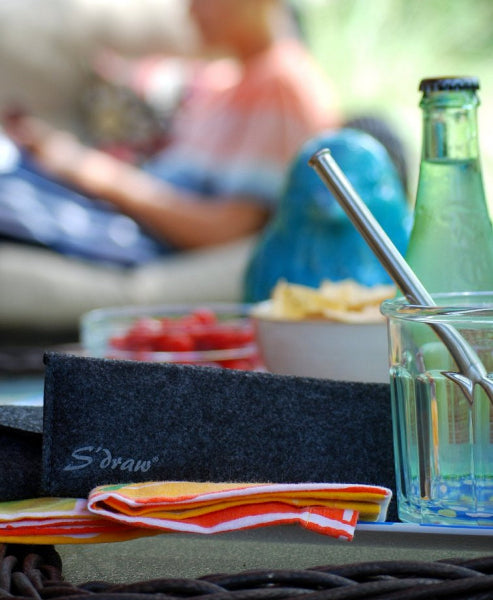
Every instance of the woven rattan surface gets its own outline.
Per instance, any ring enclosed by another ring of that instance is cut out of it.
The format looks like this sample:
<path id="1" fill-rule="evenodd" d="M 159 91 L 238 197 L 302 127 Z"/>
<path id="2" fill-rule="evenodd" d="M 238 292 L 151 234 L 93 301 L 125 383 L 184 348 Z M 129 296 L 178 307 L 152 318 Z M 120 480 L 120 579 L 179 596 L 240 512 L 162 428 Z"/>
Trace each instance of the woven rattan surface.
<path id="1" fill-rule="evenodd" d="M 75 586 L 63 578 L 61 559 L 53 546 L 0 545 L 0 598 L 50 600 L 176 600 L 188 598 L 214 600 L 273 600 L 295 598 L 300 600 L 365 599 L 406 600 L 423 599 L 480 600 L 493 599 L 493 555 L 466 560 L 454 559 L 433 562 L 415 561 L 380 561 L 321 566 L 297 570 L 259 570 L 229 574 L 225 573 L 209 575 L 195 579 L 156 579 L 120 585 L 113 583 L 95 581 Z"/>

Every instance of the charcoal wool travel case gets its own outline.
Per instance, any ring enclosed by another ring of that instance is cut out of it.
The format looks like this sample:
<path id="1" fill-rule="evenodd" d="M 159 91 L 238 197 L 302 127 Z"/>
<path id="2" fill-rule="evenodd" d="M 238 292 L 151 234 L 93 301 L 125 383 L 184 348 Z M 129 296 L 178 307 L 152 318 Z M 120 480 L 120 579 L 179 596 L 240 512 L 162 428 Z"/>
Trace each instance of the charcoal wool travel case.
<path id="1" fill-rule="evenodd" d="M 232 482 L 321 482 L 375 484 L 395 489 L 389 384 L 342 382 L 205 367 L 99 359 L 48 352 L 45 356 L 45 375 L 42 486 L 44 494 L 57 496 L 86 497 L 95 486 L 104 484 L 170 480 Z"/>
<path id="2" fill-rule="evenodd" d="M 40 491 L 40 481 L 42 446 L 42 407 L 36 407 L 14 406 L 2 405 L 0 411 L 0 502 L 23 499 L 39 495 Z"/>

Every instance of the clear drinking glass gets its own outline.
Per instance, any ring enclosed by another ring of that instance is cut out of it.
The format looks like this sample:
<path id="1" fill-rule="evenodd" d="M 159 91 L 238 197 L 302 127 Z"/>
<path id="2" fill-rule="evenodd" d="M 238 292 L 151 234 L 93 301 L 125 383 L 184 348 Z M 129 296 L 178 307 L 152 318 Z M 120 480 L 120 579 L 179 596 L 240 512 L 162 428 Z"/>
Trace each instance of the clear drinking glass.
<path id="1" fill-rule="evenodd" d="M 397 498 L 399 517 L 402 521 L 431 524 L 493 526 L 493 405 L 483 390 L 476 385 L 472 404 L 466 399 L 459 386 L 448 378 L 445 373 L 458 370 L 449 352 L 430 327 L 432 323 L 447 323 L 455 327 L 476 351 L 485 366 L 488 376 L 493 378 L 493 292 L 466 292 L 455 294 L 438 294 L 433 296 L 436 307 L 413 306 L 401 297 L 382 303 L 382 312 L 387 318 L 389 342 L 390 375 L 397 485 Z"/>

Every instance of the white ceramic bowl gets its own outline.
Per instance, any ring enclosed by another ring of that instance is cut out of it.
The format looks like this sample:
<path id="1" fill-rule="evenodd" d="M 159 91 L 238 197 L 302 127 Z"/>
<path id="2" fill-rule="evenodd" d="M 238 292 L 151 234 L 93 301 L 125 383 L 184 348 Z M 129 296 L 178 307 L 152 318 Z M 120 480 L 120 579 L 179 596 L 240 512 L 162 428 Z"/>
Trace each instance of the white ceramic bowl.
<path id="1" fill-rule="evenodd" d="M 389 379 L 387 329 L 385 321 L 370 323 L 344 323 L 325 320 L 303 320 L 297 321 L 276 318 L 271 315 L 271 300 L 260 303 L 254 307 L 252 314 L 260 355 L 268 371 L 275 373 L 347 381 L 380 382 L 388 383 Z"/>

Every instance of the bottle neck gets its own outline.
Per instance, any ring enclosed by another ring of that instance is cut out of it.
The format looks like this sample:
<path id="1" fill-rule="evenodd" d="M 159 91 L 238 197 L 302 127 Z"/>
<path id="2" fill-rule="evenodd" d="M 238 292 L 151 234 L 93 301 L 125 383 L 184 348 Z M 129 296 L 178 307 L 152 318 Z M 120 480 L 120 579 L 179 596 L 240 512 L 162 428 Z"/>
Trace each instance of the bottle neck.
<path id="1" fill-rule="evenodd" d="M 424 95 L 420 103 L 423 113 L 423 127 L 422 160 L 448 161 L 453 160 L 465 160 L 478 159 L 479 153 L 477 118 L 477 109 L 479 102 L 477 95 L 472 91 L 467 90 L 463 91 L 439 91 L 429 92 Z"/>

